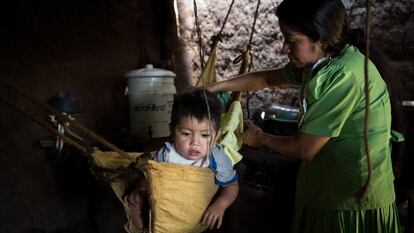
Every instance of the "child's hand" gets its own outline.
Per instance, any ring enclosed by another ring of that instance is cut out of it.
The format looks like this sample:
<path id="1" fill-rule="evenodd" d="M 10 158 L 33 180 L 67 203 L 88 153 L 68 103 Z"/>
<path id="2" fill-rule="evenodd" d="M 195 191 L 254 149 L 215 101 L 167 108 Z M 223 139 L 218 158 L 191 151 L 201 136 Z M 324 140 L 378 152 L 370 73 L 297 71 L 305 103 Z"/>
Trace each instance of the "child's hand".
<path id="1" fill-rule="evenodd" d="M 144 177 L 141 177 L 141 178 L 137 180 L 135 184 L 130 186 L 125 192 L 125 193 L 122 197 L 122 201 L 130 208 L 140 209 L 143 203 L 143 197 L 145 196 L 146 190 L 146 181 Z"/>
<path id="2" fill-rule="evenodd" d="M 127 205 L 130 210 L 130 214 L 131 222 L 134 227 L 138 229 L 143 229 L 145 226 L 144 218 L 143 215 L 145 208 L 146 203 L 144 203 L 144 196 L 143 198 L 144 193 L 142 193 L 138 185 L 137 187 L 129 192 L 128 192 L 122 197 L 122 201 L 123 201 L 125 205 Z"/>
<path id="3" fill-rule="evenodd" d="M 219 229 L 221 226 L 224 213 L 226 208 L 222 205 L 219 203 L 215 202 L 209 206 L 205 212 L 201 222 L 204 225 L 206 225 L 210 228 L 208 229 L 213 229 L 216 224 L 218 226 L 215 228 Z"/>
<path id="4" fill-rule="evenodd" d="M 142 203 L 142 199 L 141 194 L 138 189 L 136 189 L 131 192 L 127 194 L 122 197 L 124 203 L 125 203 L 131 208 L 138 208 L 140 207 Z"/>

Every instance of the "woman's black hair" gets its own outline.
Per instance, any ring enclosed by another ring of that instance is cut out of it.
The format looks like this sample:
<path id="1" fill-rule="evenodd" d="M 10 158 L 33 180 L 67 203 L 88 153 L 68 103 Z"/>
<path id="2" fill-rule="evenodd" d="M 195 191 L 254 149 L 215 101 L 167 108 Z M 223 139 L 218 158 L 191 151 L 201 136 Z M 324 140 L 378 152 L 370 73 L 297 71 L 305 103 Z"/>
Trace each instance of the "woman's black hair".
<path id="1" fill-rule="evenodd" d="M 171 115 L 171 128 L 174 129 L 179 123 L 182 118 L 187 117 L 191 117 L 197 119 L 198 121 L 202 121 L 210 118 L 214 128 L 217 131 L 220 127 L 220 122 L 221 116 L 223 109 L 220 101 L 216 95 L 206 90 L 201 90 L 197 89 L 195 90 L 176 95 L 174 99 Z"/>
<path id="2" fill-rule="evenodd" d="M 318 41 L 325 42 L 327 45 L 326 52 L 336 54 L 344 48 L 346 43 L 347 22 L 346 17 L 346 10 L 341 0 L 284 0 L 278 7 L 276 13 L 280 21 L 291 27 L 295 30 L 307 36 L 314 42 Z"/>

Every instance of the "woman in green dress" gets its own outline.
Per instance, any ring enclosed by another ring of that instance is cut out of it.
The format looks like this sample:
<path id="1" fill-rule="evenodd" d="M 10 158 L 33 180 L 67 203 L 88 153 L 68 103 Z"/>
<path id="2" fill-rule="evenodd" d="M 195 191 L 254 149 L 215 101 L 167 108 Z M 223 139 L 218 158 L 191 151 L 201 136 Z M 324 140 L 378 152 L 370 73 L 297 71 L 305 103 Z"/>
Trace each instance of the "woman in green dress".
<path id="1" fill-rule="evenodd" d="M 391 113 L 389 96 L 386 85 L 372 62 L 368 63 L 369 79 L 370 113 L 368 135 L 372 171 L 368 188 L 363 196 L 359 195 L 368 177 L 367 157 L 365 152 L 364 137 L 365 98 L 364 87 L 364 55 L 355 47 L 346 42 L 346 12 L 341 0 L 284 0 L 277 9 L 280 29 L 284 37 L 283 51 L 291 61 L 283 68 L 254 72 L 238 76 L 232 79 L 207 86 L 210 91 L 250 91 L 272 86 L 301 85 L 301 114 L 298 136 L 276 136 L 265 133 L 258 127 L 250 122 L 243 136 L 244 143 L 253 147 L 268 147 L 284 156 L 303 160 L 298 174 L 295 204 L 295 214 L 292 227 L 293 232 L 335 233 L 340 232 L 400 232 L 399 218 L 395 204 L 394 179 L 391 162 Z"/>

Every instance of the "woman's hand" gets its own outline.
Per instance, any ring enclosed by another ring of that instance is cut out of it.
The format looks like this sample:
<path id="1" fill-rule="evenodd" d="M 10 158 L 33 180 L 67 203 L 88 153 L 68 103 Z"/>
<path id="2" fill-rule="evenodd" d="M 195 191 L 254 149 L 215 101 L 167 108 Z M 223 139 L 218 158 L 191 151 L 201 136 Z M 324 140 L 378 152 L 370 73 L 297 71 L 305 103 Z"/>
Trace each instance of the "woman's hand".
<path id="1" fill-rule="evenodd" d="M 255 125 L 252 121 L 248 121 L 247 124 L 247 128 L 245 132 L 243 133 L 242 137 L 243 143 L 247 145 L 255 148 L 260 147 L 263 145 L 261 140 L 261 136 L 263 133 L 262 129 Z"/>

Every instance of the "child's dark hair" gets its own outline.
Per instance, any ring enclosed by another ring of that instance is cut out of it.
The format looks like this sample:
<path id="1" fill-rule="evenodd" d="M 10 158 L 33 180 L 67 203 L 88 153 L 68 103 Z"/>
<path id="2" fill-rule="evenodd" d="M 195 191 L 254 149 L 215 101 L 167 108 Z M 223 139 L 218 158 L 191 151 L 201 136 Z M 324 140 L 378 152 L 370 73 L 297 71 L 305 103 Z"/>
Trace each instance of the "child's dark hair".
<path id="1" fill-rule="evenodd" d="M 220 101 L 216 95 L 206 90 L 201 90 L 197 89 L 192 91 L 182 93 L 175 96 L 172 109 L 171 116 L 171 128 L 174 129 L 179 123 L 182 118 L 187 117 L 192 117 L 198 120 L 198 121 L 202 121 L 210 118 L 212 123 L 215 130 L 218 130 L 220 126 L 220 122 L 222 111 L 222 106 Z M 208 103 L 209 111 L 207 107 L 206 98 Z M 210 110 L 210 116 L 208 115 Z"/>

